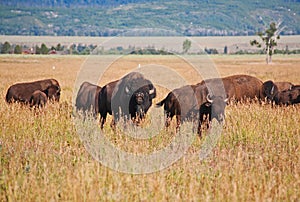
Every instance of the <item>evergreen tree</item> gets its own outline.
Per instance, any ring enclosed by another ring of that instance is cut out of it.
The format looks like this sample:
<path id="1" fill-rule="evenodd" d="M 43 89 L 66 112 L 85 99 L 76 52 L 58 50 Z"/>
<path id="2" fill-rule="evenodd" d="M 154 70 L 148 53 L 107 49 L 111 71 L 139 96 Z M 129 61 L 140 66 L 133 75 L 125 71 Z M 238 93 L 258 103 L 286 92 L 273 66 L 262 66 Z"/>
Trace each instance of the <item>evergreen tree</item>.
<path id="1" fill-rule="evenodd" d="M 49 50 L 45 44 L 43 43 L 41 46 L 41 50 L 40 48 L 41 54 L 48 54 Z"/>
<path id="2" fill-rule="evenodd" d="M 14 53 L 17 54 L 21 54 L 22 52 L 22 47 L 20 45 L 16 45 L 14 49 Z"/>
<path id="3" fill-rule="evenodd" d="M 2 46 L 1 50 L 1 54 L 8 54 L 10 52 L 11 48 L 11 47 L 10 43 L 6 41 Z"/>

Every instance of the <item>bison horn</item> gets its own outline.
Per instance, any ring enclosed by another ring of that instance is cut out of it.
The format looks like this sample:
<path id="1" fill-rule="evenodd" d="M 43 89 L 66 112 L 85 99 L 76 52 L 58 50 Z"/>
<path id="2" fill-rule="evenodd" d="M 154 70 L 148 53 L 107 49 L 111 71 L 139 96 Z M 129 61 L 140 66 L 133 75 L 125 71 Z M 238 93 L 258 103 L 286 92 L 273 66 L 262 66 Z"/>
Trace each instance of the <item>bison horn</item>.
<path id="1" fill-rule="evenodd" d="M 210 99 L 210 95 L 209 93 L 206 97 L 207 101 L 211 103 L 214 102 L 212 101 L 214 100 Z"/>
<path id="2" fill-rule="evenodd" d="M 130 91 L 128 87 L 128 86 L 125 87 L 125 91 L 128 95 Z"/>
<path id="3" fill-rule="evenodd" d="M 274 93 L 274 84 L 271 89 L 271 90 L 270 94 L 273 95 Z"/>
<path id="4" fill-rule="evenodd" d="M 224 99 L 224 102 L 227 103 L 229 99 L 228 97 Z"/>
<path id="5" fill-rule="evenodd" d="M 149 92 L 150 95 L 154 93 L 155 92 L 154 88 L 152 89 L 150 89 Z"/>

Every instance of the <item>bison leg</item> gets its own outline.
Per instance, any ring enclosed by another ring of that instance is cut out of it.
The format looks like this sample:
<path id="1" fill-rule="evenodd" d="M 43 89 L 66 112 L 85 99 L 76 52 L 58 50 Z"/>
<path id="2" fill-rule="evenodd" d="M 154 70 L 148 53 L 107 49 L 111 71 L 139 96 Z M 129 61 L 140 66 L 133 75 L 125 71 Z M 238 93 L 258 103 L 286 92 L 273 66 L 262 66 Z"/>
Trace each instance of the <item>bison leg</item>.
<path id="1" fill-rule="evenodd" d="M 165 127 L 169 127 L 172 119 L 168 113 L 166 117 Z"/>
<path id="2" fill-rule="evenodd" d="M 198 131 L 197 131 L 200 138 L 202 137 L 202 128 L 201 125 L 202 127 L 202 122 L 205 120 L 204 115 L 204 114 L 200 112 L 199 116 L 198 125 Z"/>
<path id="3" fill-rule="evenodd" d="M 116 129 L 116 123 L 114 118 L 113 118 L 110 124 L 110 126 L 113 130 L 114 132 Z"/>
<path id="4" fill-rule="evenodd" d="M 199 119 L 198 124 L 198 131 L 197 132 L 200 138 L 202 137 L 202 131 L 201 127 L 202 123 L 201 119 Z"/>
<path id="5" fill-rule="evenodd" d="M 176 131 L 177 133 L 180 129 L 181 121 L 181 116 L 180 115 L 176 115 Z"/>
<path id="6" fill-rule="evenodd" d="M 105 121 L 106 121 L 107 113 L 101 113 L 100 116 L 100 128 L 103 129 Z"/>

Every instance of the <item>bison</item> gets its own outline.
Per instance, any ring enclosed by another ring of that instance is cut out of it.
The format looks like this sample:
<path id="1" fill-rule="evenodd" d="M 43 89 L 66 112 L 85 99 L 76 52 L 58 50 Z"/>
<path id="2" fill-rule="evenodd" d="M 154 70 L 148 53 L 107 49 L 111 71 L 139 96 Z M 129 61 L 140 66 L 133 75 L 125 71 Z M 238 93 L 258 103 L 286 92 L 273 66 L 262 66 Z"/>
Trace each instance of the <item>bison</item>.
<path id="1" fill-rule="evenodd" d="M 164 99 L 156 104 L 157 108 L 158 107 L 164 106 L 164 110 L 166 115 L 166 120 L 165 124 L 167 128 L 170 124 L 171 119 L 172 120 L 173 116 L 176 116 L 176 130 L 178 131 L 180 127 L 181 121 L 186 120 L 195 120 L 195 119 L 199 113 L 198 122 L 198 133 L 201 137 L 201 126 L 203 122 L 208 116 L 210 121 L 214 118 L 216 118 L 218 122 L 222 122 L 225 117 L 225 109 L 227 101 L 228 100 L 224 93 L 221 93 L 221 91 L 217 90 L 212 91 L 211 87 L 218 90 L 218 87 L 214 88 L 212 85 L 207 86 L 201 83 L 194 85 L 187 85 L 180 88 L 175 89 L 168 94 Z M 215 83 L 217 86 L 223 84 Z"/>
<path id="2" fill-rule="evenodd" d="M 193 116 L 198 114 L 198 99 L 201 103 L 201 98 L 197 98 L 195 95 L 194 88 L 195 90 L 195 85 L 188 85 L 175 89 L 168 93 L 168 95 L 162 100 L 155 105 L 158 107 L 164 106 L 165 116 L 166 114 L 166 118 L 165 127 L 169 127 L 171 121 L 174 116 L 176 116 L 176 129 L 178 130 L 181 124 L 181 121 L 192 118 Z"/>
<path id="3" fill-rule="evenodd" d="M 88 82 L 83 82 L 81 85 L 79 90 L 77 94 L 76 101 L 75 105 L 77 110 L 88 111 L 93 110 L 91 111 L 94 116 L 98 114 L 99 112 L 98 100 L 100 92 L 102 88 L 100 86 L 92 84 Z"/>
<path id="4" fill-rule="evenodd" d="M 277 93 L 283 91 L 292 89 L 292 88 L 294 85 L 292 83 L 288 82 L 274 82 L 270 80 L 264 82 L 262 86 L 262 90 L 263 98 L 265 98 L 270 102 L 274 101 L 274 98 Z"/>
<path id="5" fill-rule="evenodd" d="M 46 94 L 48 99 L 52 99 L 55 101 L 59 101 L 60 97 L 60 87 L 58 82 L 54 79 L 44 79 L 46 80 L 41 80 L 32 82 L 24 83 L 18 83 L 11 86 L 9 88 L 7 91 L 6 98 L 6 102 L 10 103 L 15 101 L 23 103 L 30 103 L 30 99 L 35 90 L 39 90 L 45 93 Z"/>
<path id="6" fill-rule="evenodd" d="M 300 86 L 294 86 L 290 89 L 289 89 L 278 92 L 274 95 L 274 99 L 273 99 L 276 105 L 291 105 L 300 103 Z"/>
<path id="7" fill-rule="evenodd" d="M 143 75 L 137 72 L 133 72 L 128 74 L 119 80 L 114 81 L 104 86 L 102 89 L 98 100 L 99 110 L 101 118 L 101 127 L 102 129 L 106 119 L 107 113 L 113 115 L 113 121 L 111 126 L 114 126 L 116 121 L 123 117 L 128 120 L 131 119 L 138 124 L 140 123 L 140 120 L 144 119 L 145 115 L 152 104 L 152 99 L 156 98 L 156 89 L 150 80 L 146 79 Z"/>
<path id="8" fill-rule="evenodd" d="M 222 78 L 222 83 L 223 81 L 224 88 L 229 100 L 240 101 L 247 99 L 253 100 L 254 99 L 260 99 L 262 96 L 261 87 L 263 83 L 262 81 L 255 77 L 248 75 L 231 75 L 233 76 L 229 76 Z M 208 79 L 201 82 L 201 84 L 211 85 L 212 84 L 219 80 L 218 78 L 214 78 L 212 79 Z"/>
<path id="9" fill-rule="evenodd" d="M 30 107 L 44 107 L 46 104 L 48 99 L 46 93 L 43 92 L 39 90 L 35 90 L 37 91 L 34 91 L 30 98 L 29 104 L 30 102 Z"/>

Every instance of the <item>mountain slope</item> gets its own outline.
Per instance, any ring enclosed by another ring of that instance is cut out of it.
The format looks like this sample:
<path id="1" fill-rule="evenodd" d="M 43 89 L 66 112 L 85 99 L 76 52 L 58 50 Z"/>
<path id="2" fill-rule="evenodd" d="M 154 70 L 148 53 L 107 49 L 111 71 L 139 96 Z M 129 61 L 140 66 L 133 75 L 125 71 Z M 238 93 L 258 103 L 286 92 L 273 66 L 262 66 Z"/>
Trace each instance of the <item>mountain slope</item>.
<path id="1" fill-rule="evenodd" d="M 21 1 L 11 0 L 2 0 L 0 3 L 0 34 L 11 35 L 32 35 L 103 36 L 113 36 L 128 33 L 125 35 L 185 35 L 192 36 L 215 35 L 253 35 L 259 30 L 265 29 L 271 21 L 281 22 L 282 34 L 300 34 L 300 0 L 291 1 L 287 0 L 264 1 L 218 0 L 197 0 L 189 1 L 169 0 L 165 1 L 159 0 L 153 0 L 149 1 L 143 0 L 117 0 L 113 1 L 99 0 L 78 0 L 74 1 L 64 0 L 51 1 L 41 0 L 42 1 L 34 0 Z"/>

